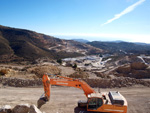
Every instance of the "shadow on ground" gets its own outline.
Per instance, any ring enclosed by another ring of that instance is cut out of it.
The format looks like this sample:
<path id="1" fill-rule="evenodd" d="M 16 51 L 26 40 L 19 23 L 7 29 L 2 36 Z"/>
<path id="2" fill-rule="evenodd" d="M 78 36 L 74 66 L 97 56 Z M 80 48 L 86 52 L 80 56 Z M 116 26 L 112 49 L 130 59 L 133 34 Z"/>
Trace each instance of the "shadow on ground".
<path id="1" fill-rule="evenodd" d="M 86 110 L 86 108 L 82 108 L 76 107 L 74 109 L 74 113 L 102 113 L 100 112 L 91 112 Z"/>

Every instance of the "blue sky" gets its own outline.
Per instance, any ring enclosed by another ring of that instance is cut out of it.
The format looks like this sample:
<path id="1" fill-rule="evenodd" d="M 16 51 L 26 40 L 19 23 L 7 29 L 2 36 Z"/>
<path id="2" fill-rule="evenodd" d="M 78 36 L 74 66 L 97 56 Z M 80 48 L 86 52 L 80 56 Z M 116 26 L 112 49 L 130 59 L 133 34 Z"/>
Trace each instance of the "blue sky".
<path id="1" fill-rule="evenodd" d="M 133 42 L 143 42 L 150 43 L 150 0 L 0 0 L 0 24 L 6 26 L 27 29 L 53 36 L 60 38 L 70 39 L 75 38 L 81 38 L 86 39 L 91 41 L 95 40 L 108 41 L 117 40 L 121 40 Z"/>

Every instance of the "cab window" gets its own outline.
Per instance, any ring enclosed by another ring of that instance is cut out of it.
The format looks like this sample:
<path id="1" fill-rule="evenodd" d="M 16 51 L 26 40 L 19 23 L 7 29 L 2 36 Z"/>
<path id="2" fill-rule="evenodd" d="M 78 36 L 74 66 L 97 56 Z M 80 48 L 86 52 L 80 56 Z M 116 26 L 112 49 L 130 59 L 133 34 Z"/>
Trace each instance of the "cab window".
<path id="1" fill-rule="evenodd" d="M 89 98 L 88 105 L 88 109 L 96 110 L 98 108 L 102 106 L 103 102 L 104 101 L 100 98 L 91 98 L 90 100 Z"/>

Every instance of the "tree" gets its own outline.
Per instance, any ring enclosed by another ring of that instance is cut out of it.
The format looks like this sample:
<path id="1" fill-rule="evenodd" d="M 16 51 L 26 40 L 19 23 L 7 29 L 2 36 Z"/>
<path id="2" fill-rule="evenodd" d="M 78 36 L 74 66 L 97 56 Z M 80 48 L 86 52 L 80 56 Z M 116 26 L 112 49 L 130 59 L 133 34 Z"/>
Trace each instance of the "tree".
<path id="1" fill-rule="evenodd" d="M 57 62 L 58 63 L 61 65 L 62 64 L 62 60 L 60 59 L 58 59 Z"/>
<path id="2" fill-rule="evenodd" d="M 77 64 L 76 63 L 71 67 L 75 69 L 77 68 Z"/>

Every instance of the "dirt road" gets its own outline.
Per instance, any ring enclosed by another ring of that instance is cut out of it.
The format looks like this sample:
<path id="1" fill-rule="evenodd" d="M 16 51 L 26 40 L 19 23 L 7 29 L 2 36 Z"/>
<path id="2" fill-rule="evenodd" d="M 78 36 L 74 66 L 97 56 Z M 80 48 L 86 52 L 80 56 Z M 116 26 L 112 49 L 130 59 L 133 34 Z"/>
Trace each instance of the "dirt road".
<path id="1" fill-rule="evenodd" d="M 77 104 L 78 100 L 86 100 L 86 98 L 83 93 L 83 91 L 78 89 L 67 87 L 57 87 L 55 86 L 51 88 L 51 96 L 50 103 L 49 101 L 46 105 L 42 106 L 41 110 L 42 112 L 51 113 L 87 113 L 83 111 L 85 110 L 77 108 Z M 5 87 L 1 87 L 0 90 L 0 107 L 4 105 L 10 105 L 13 107 L 18 104 L 25 104 L 27 103 L 31 105 L 31 104 L 35 104 L 36 106 L 36 103 L 39 97 L 41 96 L 43 92 L 43 88 L 23 88 Z M 116 90 L 121 92 L 126 98 L 128 102 L 128 113 L 150 113 L 150 88 L 145 87 L 141 86 L 133 86 L 135 87 L 125 88 L 121 88 L 105 89 L 101 89 L 101 91 L 105 91 Z M 95 89 L 96 91 L 98 90 L 96 89 Z"/>

